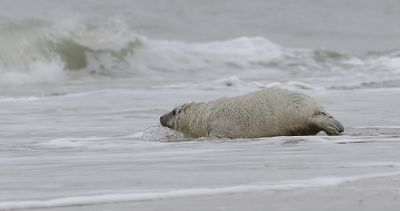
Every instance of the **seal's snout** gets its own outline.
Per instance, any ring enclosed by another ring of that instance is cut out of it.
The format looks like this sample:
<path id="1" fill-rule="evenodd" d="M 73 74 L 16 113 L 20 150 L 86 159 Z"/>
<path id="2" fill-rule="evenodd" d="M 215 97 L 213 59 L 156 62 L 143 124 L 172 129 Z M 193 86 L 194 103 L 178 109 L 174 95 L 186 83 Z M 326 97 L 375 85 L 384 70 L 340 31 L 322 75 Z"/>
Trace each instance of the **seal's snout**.
<path id="1" fill-rule="evenodd" d="M 344 127 L 339 121 L 335 120 L 337 122 L 335 123 L 338 129 L 339 133 L 345 132 L 343 131 L 345 130 Z"/>
<path id="2" fill-rule="evenodd" d="M 162 126 L 166 127 L 166 121 L 164 116 L 161 116 L 160 118 L 160 122 Z"/>
<path id="3" fill-rule="evenodd" d="M 169 122 L 171 118 L 170 115 L 170 113 L 166 113 L 168 114 L 165 114 L 160 117 L 160 121 L 161 125 L 165 127 L 169 127 L 170 129 L 171 125 L 170 125 L 171 123 Z"/>

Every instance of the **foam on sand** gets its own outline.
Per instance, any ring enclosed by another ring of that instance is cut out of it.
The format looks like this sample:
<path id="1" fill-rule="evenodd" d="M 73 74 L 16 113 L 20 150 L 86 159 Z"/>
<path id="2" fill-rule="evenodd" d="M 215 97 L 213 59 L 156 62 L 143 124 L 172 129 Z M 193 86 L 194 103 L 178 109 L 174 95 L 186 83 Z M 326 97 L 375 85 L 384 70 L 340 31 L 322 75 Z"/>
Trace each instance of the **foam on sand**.
<path id="1" fill-rule="evenodd" d="M 260 191 L 277 190 L 291 190 L 309 188 L 319 188 L 338 185 L 345 183 L 359 180 L 385 177 L 400 176 L 400 171 L 396 171 L 394 172 L 390 172 L 370 174 L 339 177 L 320 177 L 311 179 L 299 180 L 291 180 L 272 183 L 263 183 L 213 188 L 202 188 L 180 189 L 156 192 L 112 194 L 87 196 L 75 196 L 45 200 L 17 201 L 8 201 L 0 202 L 0 210 L 10 210 L 23 209 L 44 208 L 78 206 L 112 203 L 161 200 L 165 199 L 214 195 L 231 194 Z"/>

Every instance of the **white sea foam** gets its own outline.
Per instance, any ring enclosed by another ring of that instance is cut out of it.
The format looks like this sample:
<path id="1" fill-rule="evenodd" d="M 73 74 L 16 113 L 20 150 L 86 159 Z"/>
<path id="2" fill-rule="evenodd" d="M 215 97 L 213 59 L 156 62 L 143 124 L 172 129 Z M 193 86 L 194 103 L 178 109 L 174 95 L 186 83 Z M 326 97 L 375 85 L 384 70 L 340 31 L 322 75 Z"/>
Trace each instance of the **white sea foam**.
<path id="1" fill-rule="evenodd" d="M 258 89 L 271 88 L 280 88 L 294 90 L 307 90 L 324 89 L 324 87 L 316 86 L 309 84 L 297 81 L 278 82 L 258 81 L 253 80 L 249 81 L 247 80 L 243 80 L 237 76 L 233 76 L 205 82 L 197 83 L 187 83 L 173 84 L 161 86 L 155 86 L 152 88 L 161 88 L 180 89 L 191 88 L 207 90 L 230 89 L 236 89 L 246 91 L 253 91 Z"/>
<path id="2" fill-rule="evenodd" d="M 389 126 L 370 125 L 372 126 L 356 126 L 352 128 L 361 129 L 387 129 L 385 128 L 392 129 L 400 129 L 400 126 L 393 126 L 387 125 Z"/>
<path id="3" fill-rule="evenodd" d="M 128 136 L 124 136 L 127 137 L 138 138 L 142 138 L 144 134 L 144 132 L 137 132 Z"/>
<path id="4" fill-rule="evenodd" d="M 56 82 L 65 79 L 65 74 L 63 70 L 63 64 L 55 60 L 48 62 L 36 61 L 31 63 L 26 66 L 24 70 L 18 68 L 20 67 L 13 67 L 16 69 L 0 69 L 0 85 L 17 85 L 37 83 L 43 83 Z"/>
<path id="5" fill-rule="evenodd" d="M 154 127 L 150 127 L 145 130 L 140 138 L 145 141 L 158 142 L 172 142 L 187 141 L 191 139 L 189 138 L 185 138 L 183 134 L 165 127 L 159 126 L 152 126 Z"/>
<path id="6" fill-rule="evenodd" d="M 0 102 L 6 102 L 23 101 L 36 101 L 41 99 L 43 97 L 35 96 L 29 96 L 27 97 L 0 97 Z"/>
<path id="7" fill-rule="evenodd" d="M 38 142 L 37 146 L 53 147 L 57 148 L 62 147 L 74 147 L 72 148 L 79 147 L 83 147 L 97 142 L 106 140 L 110 140 L 110 138 L 106 137 L 64 137 L 66 138 L 61 138 L 53 139 L 39 143 Z"/>
<path id="8" fill-rule="evenodd" d="M 45 200 L 10 201 L 6 201 L 0 202 L 0 210 L 32 209 L 37 208 L 47 208 L 62 207 L 79 206 L 112 203 L 132 202 L 139 201 L 146 201 L 163 200 L 173 198 L 195 197 L 212 195 L 233 194 L 262 191 L 277 190 L 292 190 L 310 188 L 320 188 L 339 185 L 348 182 L 385 177 L 392 177 L 400 175 L 400 171 L 396 171 L 394 172 L 390 172 L 370 174 L 338 177 L 320 177 L 311 179 L 297 180 L 291 180 L 272 183 L 263 183 L 244 185 L 230 186 L 226 187 L 208 188 L 176 189 L 157 192 L 112 194 L 88 196 L 75 196 Z"/>

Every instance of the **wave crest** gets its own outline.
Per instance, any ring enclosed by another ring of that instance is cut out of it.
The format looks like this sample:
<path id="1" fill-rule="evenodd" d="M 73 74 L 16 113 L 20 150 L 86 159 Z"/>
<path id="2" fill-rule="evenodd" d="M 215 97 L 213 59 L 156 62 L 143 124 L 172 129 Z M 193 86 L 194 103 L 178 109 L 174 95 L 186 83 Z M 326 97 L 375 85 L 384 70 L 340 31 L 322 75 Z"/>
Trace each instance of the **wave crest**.
<path id="1" fill-rule="evenodd" d="M 2 20 L 0 26 L 0 84 L 45 83 L 79 77 L 89 78 L 94 75 L 108 77 L 132 77 L 146 79 L 163 79 L 167 77 L 176 79 L 193 81 L 193 77 L 205 80 L 227 77 L 225 75 L 237 75 L 248 80 L 267 81 L 275 81 L 286 84 L 293 80 L 305 84 L 311 84 L 315 87 L 336 88 L 363 87 L 383 81 L 400 81 L 400 59 L 398 52 L 371 56 L 364 58 L 359 58 L 349 54 L 322 49 L 296 49 L 282 47 L 262 37 L 242 37 L 230 40 L 199 43 L 191 43 L 180 41 L 157 40 L 138 34 L 122 21 L 116 20 L 105 22 L 80 22 L 68 21 L 56 24 L 48 21 L 34 20 L 12 22 Z M 353 76 L 357 77 L 356 83 Z"/>

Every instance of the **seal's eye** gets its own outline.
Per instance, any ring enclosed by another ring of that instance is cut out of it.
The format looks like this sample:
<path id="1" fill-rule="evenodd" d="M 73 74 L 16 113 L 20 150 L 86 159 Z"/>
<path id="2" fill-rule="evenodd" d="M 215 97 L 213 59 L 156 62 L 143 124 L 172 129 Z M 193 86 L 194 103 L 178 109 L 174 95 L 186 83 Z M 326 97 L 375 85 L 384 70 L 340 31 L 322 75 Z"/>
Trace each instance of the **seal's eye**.
<path id="1" fill-rule="evenodd" d="M 175 117 L 176 114 L 176 110 L 173 110 L 172 113 Z"/>

